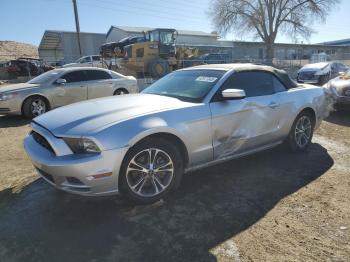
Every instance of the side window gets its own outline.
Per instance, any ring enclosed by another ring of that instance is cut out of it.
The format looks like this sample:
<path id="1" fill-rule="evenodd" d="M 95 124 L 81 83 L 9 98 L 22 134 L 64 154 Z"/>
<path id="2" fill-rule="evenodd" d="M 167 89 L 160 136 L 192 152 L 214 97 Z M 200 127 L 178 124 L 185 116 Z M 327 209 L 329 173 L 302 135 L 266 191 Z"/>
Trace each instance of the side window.
<path id="1" fill-rule="evenodd" d="M 112 78 L 110 74 L 107 72 L 100 70 L 87 70 L 84 72 L 86 72 L 88 80 L 97 80 L 110 79 Z"/>
<path id="2" fill-rule="evenodd" d="M 91 58 L 89 57 L 83 57 L 82 59 L 81 57 L 80 63 L 86 63 L 91 62 Z"/>
<path id="3" fill-rule="evenodd" d="M 229 88 L 237 89 L 241 89 L 245 91 L 247 97 L 252 97 L 259 96 L 270 95 L 274 93 L 273 80 L 272 75 L 268 73 L 256 71 L 249 72 L 242 72 L 236 73 L 232 75 L 232 79 Z"/>
<path id="4" fill-rule="evenodd" d="M 272 75 L 273 81 L 274 90 L 276 93 L 286 91 L 287 89 L 277 77 L 273 76 Z"/>
<path id="5" fill-rule="evenodd" d="M 84 72 L 82 71 L 72 71 L 74 72 L 70 72 L 62 76 L 63 79 L 66 79 L 67 83 L 79 82 L 83 81 L 87 81 L 87 78 Z"/>
<path id="6" fill-rule="evenodd" d="M 98 56 L 92 56 L 93 61 L 100 61 L 100 57 Z"/>

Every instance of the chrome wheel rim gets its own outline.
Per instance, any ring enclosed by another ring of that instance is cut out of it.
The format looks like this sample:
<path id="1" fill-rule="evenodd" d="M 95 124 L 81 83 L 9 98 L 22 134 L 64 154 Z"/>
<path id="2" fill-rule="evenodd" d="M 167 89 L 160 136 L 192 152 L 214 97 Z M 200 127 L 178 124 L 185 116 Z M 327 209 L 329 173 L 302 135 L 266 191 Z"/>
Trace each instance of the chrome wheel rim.
<path id="1" fill-rule="evenodd" d="M 310 118 L 306 116 L 303 116 L 298 119 L 298 120 L 295 127 L 295 140 L 298 146 L 301 148 L 305 147 L 309 142 L 311 137 L 312 129 L 312 124 Z"/>
<path id="2" fill-rule="evenodd" d="M 33 101 L 31 105 L 31 111 L 34 116 L 38 116 L 46 112 L 46 106 L 45 102 L 40 99 L 37 99 Z"/>
<path id="3" fill-rule="evenodd" d="M 118 90 L 120 91 L 117 91 L 115 95 L 123 95 L 126 93 L 122 90 Z"/>
<path id="4" fill-rule="evenodd" d="M 172 160 L 170 156 L 164 151 L 160 149 L 154 148 L 150 148 L 142 151 L 136 154 L 130 161 L 127 168 L 126 173 L 126 177 L 127 183 L 129 187 L 133 192 L 139 196 L 144 197 L 152 197 L 158 195 L 168 188 L 173 178 L 174 172 L 174 165 Z"/>

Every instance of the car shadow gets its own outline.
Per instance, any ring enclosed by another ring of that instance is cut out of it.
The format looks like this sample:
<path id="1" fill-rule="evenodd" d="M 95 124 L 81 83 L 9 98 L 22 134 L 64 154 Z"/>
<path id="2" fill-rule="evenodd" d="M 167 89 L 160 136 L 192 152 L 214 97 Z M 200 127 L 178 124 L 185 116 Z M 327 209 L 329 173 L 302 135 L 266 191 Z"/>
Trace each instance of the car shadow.
<path id="1" fill-rule="evenodd" d="M 17 127 L 23 126 L 28 124 L 32 121 L 21 116 L 8 116 L 0 115 L 0 128 Z"/>
<path id="2" fill-rule="evenodd" d="M 326 118 L 325 121 L 338 125 L 349 127 L 350 127 L 350 109 L 349 111 L 345 111 L 346 110 L 342 111 L 335 111 L 330 114 L 329 117 Z"/>
<path id="3" fill-rule="evenodd" d="M 280 200 L 302 188 L 321 176 L 332 167 L 333 161 L 326 149 L 318 144 L 312 144 L 307 152 L 295 154 L 287 152 L 281 147 L 191 173 L 185 176 L 179 189 L 166 200 L 149 206 L 134 206 L 118 197 L 98 198 L 84 198 L 57 191 L 40 179 L 30 184 L 21 192 L 17 194 L 7 191 L 0 195 L 0 251 L 3 261 L 183 261 L 216 261 L 216 258 L 209 250 L 250 227 L 267 214 Z"/>

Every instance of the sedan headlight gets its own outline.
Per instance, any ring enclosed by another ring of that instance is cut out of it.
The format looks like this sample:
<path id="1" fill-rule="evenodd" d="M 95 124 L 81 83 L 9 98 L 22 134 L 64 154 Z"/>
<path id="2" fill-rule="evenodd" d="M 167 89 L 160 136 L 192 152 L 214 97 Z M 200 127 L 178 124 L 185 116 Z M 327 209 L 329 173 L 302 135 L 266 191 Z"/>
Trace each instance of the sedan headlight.
<path id="1" fill-rule="evenodd" d="M 0 93 L 0 101 L 4 101 L 12 99 L 16 94 L 17 93 Z"/>
<path id="2" fill-rule="evenodd" d="M 84 138 L 63 138 L 63 139 L 70 148 L 71 149 L 73 153 L 77 154 L 90 153 L 100 153 L 101 151 L 94 141 L 90 140 L 92 139 Z"/>
<path id="3" fill-rule="evenodd" d="M 345 97 L 346 96 L 350 96 L 350 89 L 346 90 L 344 92 Z"/>

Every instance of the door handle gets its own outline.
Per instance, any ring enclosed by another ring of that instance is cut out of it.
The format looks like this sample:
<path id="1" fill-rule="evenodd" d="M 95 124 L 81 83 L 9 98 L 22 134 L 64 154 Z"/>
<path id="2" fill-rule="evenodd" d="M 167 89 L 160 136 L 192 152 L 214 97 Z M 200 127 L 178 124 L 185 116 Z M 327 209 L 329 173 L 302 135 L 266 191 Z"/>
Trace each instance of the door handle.
<path id="1" fill-rule="evenodd" d="M 275 102 L 271 102 L 269 105 L 270 108 L 274 109 L 278 107 L 279 105 L 279 104 Z"/>

